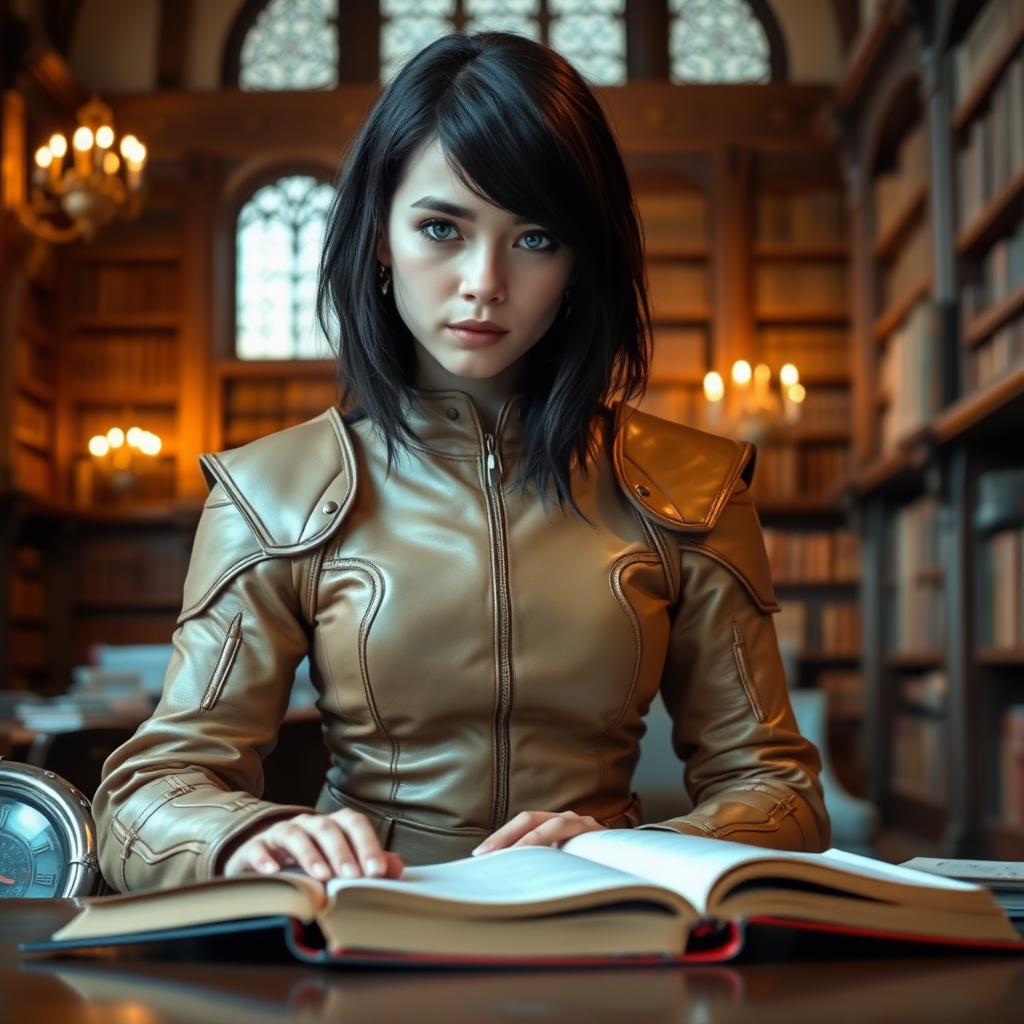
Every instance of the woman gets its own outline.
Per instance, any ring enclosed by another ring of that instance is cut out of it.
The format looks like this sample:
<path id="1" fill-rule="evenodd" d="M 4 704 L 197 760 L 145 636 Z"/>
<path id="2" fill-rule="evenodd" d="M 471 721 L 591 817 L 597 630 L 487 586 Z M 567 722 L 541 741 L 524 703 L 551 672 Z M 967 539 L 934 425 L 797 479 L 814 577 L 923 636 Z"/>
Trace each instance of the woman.
<path id="1" fill-rule="evenodd" d="M 661 687 L 696 809 L 653 827 L 797 849 L 821 850 L 829 838 L 813 747 L 797 735 L 770 616 L 775 607 L 759 524 L 747 491 L 753 467 L 752 447 L 671 424 L 608 403 L 640 394 L 646 381 L 648 323 L 640 230 L 623 162 L 598 103 L 573 69 L 554 52 L 519 37 L 450 35 L 418 54 L 385 92 L 356 140 L 329 219 L 319 294 L 321 320 L 338 338 L 345 409 L 203 462 L 211 488 L 197 536 L 163 698 L 152 719 L 109 761 L 96 801 L 104 874 L 121 891 L 297 865 L 315 877 L 400 874 L 403 864 L 438 861 L 519 844 L 556 844 L 587 830 L 639 826 L 641 810 L 629 790 L 644 714 Z M 261 802 L 261 758 L 273 747 L 296 665 L 308 651 L 333 764 L 316 810 Z"/>

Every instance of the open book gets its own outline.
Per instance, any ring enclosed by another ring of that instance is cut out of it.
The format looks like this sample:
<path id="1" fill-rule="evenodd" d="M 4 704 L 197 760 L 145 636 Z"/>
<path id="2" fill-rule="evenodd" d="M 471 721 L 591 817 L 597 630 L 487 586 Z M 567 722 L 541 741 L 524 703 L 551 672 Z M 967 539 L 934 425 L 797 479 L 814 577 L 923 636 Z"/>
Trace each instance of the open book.
<path id="1" fill-rule="evenodd" d="M 324 942 L 319 950 L 308 945 L 310 930 L 290 929 L 292 952 L 305 959 L 330 960 L 423 958 L 450 961 L 549 961 L 632 957 L 683 959 L 690 941 L 689 958 L 724 959 L 738 952 L 740 929 L 719 926 L 738 921 L 761 920 L 927 941 L 1024 948 L 1014 928 L 986 889 L 833 850 L 821 855 L 770 851 L 740 844 L 660 831 L 621 831 L 587 833 L 558 848 L 523 848 L 427 867 L 409 868 L 399 881 L 372 879 L 334 880 L 324 886 L 302 875 L 252 876 L 210 882 L 179 889 L 93 899 L 74 920 L 46 940 L 23 946 L 28 951 L 55 951 L 221 933 L 273 919 L 318 926 Z"/>

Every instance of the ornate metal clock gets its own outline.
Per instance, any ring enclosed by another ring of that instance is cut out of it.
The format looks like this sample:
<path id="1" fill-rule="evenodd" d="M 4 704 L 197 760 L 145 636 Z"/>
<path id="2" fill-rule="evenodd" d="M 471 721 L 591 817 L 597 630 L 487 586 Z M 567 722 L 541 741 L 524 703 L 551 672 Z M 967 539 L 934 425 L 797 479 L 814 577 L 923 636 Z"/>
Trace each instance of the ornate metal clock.
<path id="1" fill-rule="evenodd" d="M 0 757 L 0 898 L 28 897 L 33 898 L 84 896 L 96 893 L 102 884 L 96 853 L 96 835 L 89 801 L 83 794 L 54 773 L 29 765 L 5 761 Z"/>

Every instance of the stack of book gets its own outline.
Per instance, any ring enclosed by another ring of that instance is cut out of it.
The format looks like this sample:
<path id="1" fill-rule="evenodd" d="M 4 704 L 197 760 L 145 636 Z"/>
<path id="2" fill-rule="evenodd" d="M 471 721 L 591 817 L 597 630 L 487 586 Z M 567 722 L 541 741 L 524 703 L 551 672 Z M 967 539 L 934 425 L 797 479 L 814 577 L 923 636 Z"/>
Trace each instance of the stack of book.
<path id="1" fill-rule="evenodd" d="M 886 620 L 890 628 L 888 649 L 903 652 L 936 652 L 942 649 L 945 633 L 945 612 L 944 587 L 940 541 L 939 506 L 935 498 L 925 497 L 901 509 L 890 524 L 889 543 L 889 563 L 895 567 L 894 593 L 896 606 Z"/>
<path id="2" fill-rule="evenodd" d="M 763 191 L 759 193 L 757 207 L 757 241 L 762 244 L 789 246 L 840 246 L 846 241 L 846 205 L 842 191 L 837 188 L 803 192 L 777 191 Z"/>
<path id="3" fill-rule="evenodd" d="M 790 531 L 768 528 L 763 531 L 773 578 L 777 583 L 798 582 L 855 582 L 860 576 L 859 553 L 860 547 L 859 535 L 850 531 Z"/>
<path id="4" fill-rule="evenodd" d="M 791 363 L 796 365 L 804 379 L 842 377 L 850 372 L 850 352 L 848 331 L 844 328 L 821 326 L 767 326 L 761 328 L 759 336 L 762 358 L 776 377 L 784 364 Z"/>
<path id="5" fill-rule="evenodd" d="M 880 428 L 882 450 L 890 449 L 906 436 L 922 428 L 937 412 L 939 405 L 939 358 L 936 331 L 931 303 L 924 300 L 915 306 L 897 331 L 890 336 L 882 352 L 879 379 L 881 396 L 886 402 L 882 412 Z"/>
<path id="6" fill-rule="evenodd" d="M 790 261 L 785 263 L 763 262 L 757 264 L 755 275 L 755 303 L 760 314 L 770 314 L 777 311 L 816 310 L 842 314 L 848 303 L 847 271 L 844 263 Z"/>
<path id="7" fill-rule="evenodd" d="M 981 642 L 985 645 L 1001 648 L 1013 648 L 1024 647 L 1024 527 L 995 531 L 988 540 L 985 551 L 984 580 L 979 621 Z"/>

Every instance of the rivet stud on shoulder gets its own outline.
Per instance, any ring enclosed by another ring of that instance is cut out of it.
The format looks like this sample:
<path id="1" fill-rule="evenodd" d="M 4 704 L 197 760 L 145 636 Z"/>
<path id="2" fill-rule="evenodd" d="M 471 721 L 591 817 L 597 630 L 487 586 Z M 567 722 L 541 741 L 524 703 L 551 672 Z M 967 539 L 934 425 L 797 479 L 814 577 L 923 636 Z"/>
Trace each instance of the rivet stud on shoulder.
<path id="1" fill-rule="evenodd" d="M 645 498 L 649 497 L 650 493 L 649 488 L 642 484 L 635 485 L 635 491 L 641 498 Z"/>
<path id="2" fill-rule="evenodd" d="M 322 511 L 324 514 L 331 515 L 335 514 L 338 510 L 340 506 L 333 500 L 324 504 Z"/>

